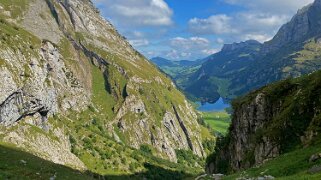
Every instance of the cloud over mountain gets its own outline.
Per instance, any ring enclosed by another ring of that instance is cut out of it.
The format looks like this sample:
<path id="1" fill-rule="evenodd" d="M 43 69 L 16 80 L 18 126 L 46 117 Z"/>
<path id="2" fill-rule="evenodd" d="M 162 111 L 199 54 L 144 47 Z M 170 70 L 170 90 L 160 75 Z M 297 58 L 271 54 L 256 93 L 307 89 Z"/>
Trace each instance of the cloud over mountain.
<path id="1" fill-rule="evenodd" d="M 126 26 L 130 27 L 135 26 L 168 26 L 173 24 L 172 18 L 173 12 L 164 0 L 138 0 L 140 1 L 134 0 L 93 0 L 99 6 L 104 9 L 103 13 L 108 17 L 112 17 L 113 23 L 118 24 L 122 26 Z"/>
<path id="2" fill-rule="evenodd" d="M 236 40 L 243 40 L 254 39 L 262 42 L 267 40 L 272 37 L 281 25 L 290 19 L 290 18 L 299 8 L 312 2 L 314 0 L 287 0 L 283 1 L 277 0 L 259 0 L 255 1 L 249 0 L 225 0 L 226 3 L 244 8 L 246 9 L 238 12 L 234 12 L 227 14 L 217 14 L 210 16 L 207 18 L 193 18 L 189 20 L 188 24 L 190 32 L 196 35 L 207 35 L 211 34 L 216 35 L 228 35 Z"/>

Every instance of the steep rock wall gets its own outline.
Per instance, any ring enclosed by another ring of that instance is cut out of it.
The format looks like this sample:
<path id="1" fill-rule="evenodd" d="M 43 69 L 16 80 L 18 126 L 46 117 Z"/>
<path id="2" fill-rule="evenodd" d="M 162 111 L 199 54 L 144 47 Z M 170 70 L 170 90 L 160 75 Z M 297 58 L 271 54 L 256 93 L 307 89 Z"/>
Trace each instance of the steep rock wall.
<path id="1" fill-rule="evenodd" d="M 320 110 L 321 106 L 320 91 L 321 80 L 320 71 L 310 75 L 295 79 L 287 80 L 272 84 L 257 91 L 251 93 L 244 97 L 240 98 L 233 102 L 234 113 L 233 114 L 232 124 L 226 137 L 218 141 L 216 152 L 208 158 L 207 171 L 211 173 L 215 172 L 226 173 L 234 172 L 261 165 L 265 162 L 282 154 L 301 146 L 308 146 L 314 142 L 319 137 L 320 127 Z"/>

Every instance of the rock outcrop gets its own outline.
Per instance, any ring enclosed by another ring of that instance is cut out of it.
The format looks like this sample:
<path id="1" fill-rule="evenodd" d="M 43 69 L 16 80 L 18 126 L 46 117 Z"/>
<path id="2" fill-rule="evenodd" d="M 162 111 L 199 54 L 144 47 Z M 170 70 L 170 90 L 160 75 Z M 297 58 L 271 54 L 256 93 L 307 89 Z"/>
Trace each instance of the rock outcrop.
<path id="1" fill-rule="evenodd" d="M 226 44 L 223 46 L 222 51 L 223 52 L 235 51 L 239 50 L 250 49 L 252 47 L 257 48 L 261 46 L 262 44 L 260 42 L 253 40 L 249 40 L 247 41 L 238 43 Z"/>
<path id="2" fill-rule="evenodd" d="M 278 156 L 280 152 L 280 146 L 274 143 L 271 138 L 266 136 L 262 135 L 259 142 L 255 140 L 255 136 L 259 136 L 263 128 L 265 128 L 271 121 L 279 112 L 280 106 L 273 107 L 270 103 L 265 94 L 259 92 L 251 102 L 244 104 L 240 105 L 240 107 L 236 108 L 233 115 L 233 119 L 232 123 L 228 137 L 229 138 L 227 144 L 224 144 L 221 150 L 216 154 L 217 160 L 215 163 L 211 163 L 208 167 L 208 172 L 217 172 L 221 171 L 220 167 L 221 167 L 224 160 L 227 166 L 232 170 L 235 171 L 248 168 L 256 165 L 261 164 L 268 159 L 273 158 Z"/>
<path id="3" fill-rule="evenodd" d="M 262 49 L 265 53 L 273 51 L 278 50 L 282 47 L 288 44 L 300 43 L 307 39 L 317 36 L 321 34 L 320 28 L 321 24 L 320 18 L 321 18 L 320 12 L 321 6 L 321 0 L 315 0 L 315 2 L 302 8 L 303 9 L 298 10 L 297 14 L 291 19 L 291 21 L 282 26 L 278 32 L 275 36 L 271 41 L 265 43 Z"/>
<path id="4" fill-rule="evenodd" d="M 0 21 L 0 78 L 7 82 L 0 84 L 0 124 L 13 130 L 10 134 L 5 133 L 3 140 L 10 142 L 28 149 L 28 143 L 33 144 L 29 150 L 36 154 L 58 163 L 84 168 L 77 157 L 66 158 L 71 154 L 67 136 L 71 132 L 78 132 L 73 127 L 59 123 L 57 117 L 65 117 L 72 113 L 80 114 L 86 112 L 90 108 L 94 114 L 100 117 L 105 125 L 99 129 L 107 129 L 106 136 L 112 136 L 119 142 L 137 149 L 142 145 L 148 144 L 157 150 L 155 155 L 175 162 L 177 159 L 175 149 L 190 150 L 200 157 L 205 156 L 202 145 L 202 139 L 196 115 L 193 109 L 187 102 L 184 97 L 175 87 L 173 83 L 146 59 L 135 50 L 131 46 L 116 30 L 109 22 L 103 19 L 90 0 L 26 0 L 26 6 L 11 5 L 0 8 L 0 13 L 4 19 Z M 29 137 L 28 128 L 22 128 L 24 133 L 15 132 L 15 126 L 24 126 L 29 127 L 30 124 L 41 128 L 50 135 L 36 138 L 37 142 L 31 142 L 35 139 Z M 48 152 L 45 148 L 36 148 L 38 140 L 54 149 Z M 52 134 L 53 129 L 57 132 L 62 132 L 66 134 L 59 136 Z M 60 142 L 51 141 L 53 137 L 63 138 Z M 19 12 L 14 15 L 5 13 L 9 11 Z M 77 121 L 78 114 L 75 119 L 65 118 L 69 121 Z M 58 150 L 59 144 L 64 147 L 62 151 Z M 89 116 L 88 122 L 93 120 Z M 103 80 L 98 82 L 100 76 Z M 48 123 L 48 118 L 52 120 Z"/>
<path id="5" fill-rule="evenodd" d="M 207 167 L 207 171 L 211 173 L 230 173 L 261 165 L 267 161 L 289 151 L 298 146 L 309 146 L 315 139 L 319 137 L 320 112 L 321 104 L 319 91 L 321 82 L 319 71 L 308 76 L 296 79 L 283 81 L 263 88 L 233 102 L 234 113 L 228 136 L 218 141 L 216 153 L 209 157 Z"/>

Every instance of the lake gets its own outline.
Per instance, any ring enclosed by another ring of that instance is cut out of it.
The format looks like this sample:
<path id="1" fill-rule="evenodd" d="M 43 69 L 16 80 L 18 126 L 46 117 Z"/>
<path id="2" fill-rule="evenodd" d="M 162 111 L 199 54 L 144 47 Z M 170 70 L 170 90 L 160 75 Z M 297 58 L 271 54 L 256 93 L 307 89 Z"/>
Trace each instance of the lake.
<path id="1" fill-rule="evenodd" d="M 199 106 L 198 110 L 201 111 L 205 112 L 220 111 L 224 111 L 225 109 L 230 107 L 230 104 L 225 102 L 224 102 L 223 98 L 220 98 L 219 100 L 212 104 L 210 103 L 205 103 L 197 102 L 197 103 Z"/>

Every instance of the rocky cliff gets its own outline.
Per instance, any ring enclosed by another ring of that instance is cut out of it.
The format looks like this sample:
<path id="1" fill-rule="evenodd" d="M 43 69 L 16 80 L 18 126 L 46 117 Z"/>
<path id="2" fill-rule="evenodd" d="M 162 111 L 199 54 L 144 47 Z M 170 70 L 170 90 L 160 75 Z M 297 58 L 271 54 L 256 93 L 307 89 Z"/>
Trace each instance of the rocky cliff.
<path id="1" fill-rule="evenodd" d="M 37 155 L 54 162 L 80 168 L 88 168 L 88 162 L 84 164 L 81 160 L 88 151 L 78 154 L 74 150 L 84 149 L 89 142 L 93 144 L 97 143 L 92 136 L 99 136 L 103 142 L 112 139 L 126 146 L 138 149 L 143 145 L 148 145 L 153 149 L 154 155 L 177 162 L 175 150 L 189 150 L 199 157 L 205 156 L 202 145 L 202 139 L 196 115 L 193 109 L 182 94 L 178 91 L 173 83 L 161 73 L 126 41 L 109 22 L 103 19 L 90 0 L 23 0 L 19 1 L 0 1 L 0 76 L 4 83 L 0 83 L 0 124 L 6 128 L 1 128 L 0 136 L 2 141 L 13 143 Z M 99 152 L 98 148 L 107 148 L 100 145 L 95 150 L 91 150 L 93 156 Z M 91 135 L 89 141 L 84 137 Z"/>
<path id="2" fill-rule="evenodd" d="M 302 42 L 307 39 L 320 35 L 321 31 L 319 27 L 320 27 L 321 23 L 320 18 L 321 0 L 316 0 L 314 3 L 302 8 L 302 9 L 298 10 L 297 14 L 291 19 L 291 21 L 283 25 L 275 36 L 271 41 L 265 43 L 263 49 L 264 52 L 274 51 L 289 43 L 293 44 L 294 43 L 298 43 Z"/>
<path id="3" fill-rule="evenodd" d="M 209 157 L 208 162 L 207 171 L 212 172 L 229 173 L 246 169 L 250 167 L 261 165 L 267 161 L 276 157 L 284 153 L 289 152 L 299 147 L 307 147 L 319 138 L 320 129 L 321 95 L 320 97 L 321 73 L 320 71 L 307 76 L 291 80 L 287 80 L 267 86 L 242 98 L 237 99 L 233 104 L 234 111 L 232 124 L 229 130 L 229 134 L 226 138 L 222 138 L 219 142 L 216 149 L 216 153 Z"/>

